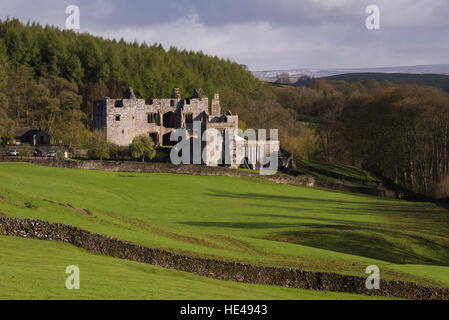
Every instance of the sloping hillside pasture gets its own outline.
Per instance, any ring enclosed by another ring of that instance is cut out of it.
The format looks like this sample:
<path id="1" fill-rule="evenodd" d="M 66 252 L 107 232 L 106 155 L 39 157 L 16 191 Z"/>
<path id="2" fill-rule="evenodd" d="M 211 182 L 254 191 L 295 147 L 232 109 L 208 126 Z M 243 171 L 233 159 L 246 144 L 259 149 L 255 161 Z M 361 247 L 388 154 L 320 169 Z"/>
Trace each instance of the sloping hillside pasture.
<path id="1" fill-rule="evenodd" d="M 341 293 L 326 292 L 247 284 L 216 280 L 181 272 L 129 261 L 91 254 L 69 245 L 60 243 L 0 236 L 0 282 L 1 286 L 0 299 L 134 299 L 177 300 L 214 299 L 256 300 L 299 299 L 303 300 L 340 299 L 378 299 L 380 298 Z M 65 286 L 66 279 L 69 275 L 64 272 L 69 265 L 77 265 L 80 269 L 80 290 L 67 290 Z"/>
<path id="2" fill-rule="evenodd" d="M 379 265 L 383 279 L 414 281 L 424 285 L 449 287 L 449 210 L 430 203 L 418 203 L 271 183 L 261 179 L 161 174 L 137 174 L 51 168 L 19 163 L 0 163 L 0 215 L 12 217 L 29 218 L 65 223 L 91 231 L 155 248 L 163 248 L 174 252 L 263 265 L 295 267 L 307 270 L 333 272 L 363 276 L 366 266 Z"/>

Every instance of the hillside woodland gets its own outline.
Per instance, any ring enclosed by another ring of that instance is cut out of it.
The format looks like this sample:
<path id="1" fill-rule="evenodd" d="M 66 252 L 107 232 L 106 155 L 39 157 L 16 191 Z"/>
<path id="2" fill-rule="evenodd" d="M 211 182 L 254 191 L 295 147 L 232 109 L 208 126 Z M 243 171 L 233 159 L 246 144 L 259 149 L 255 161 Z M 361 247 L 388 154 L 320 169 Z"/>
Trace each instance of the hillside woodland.
<path id="1" fill-rule="evenodd" d="M 16 18 L 0 22 L 0 138 L 2 144 L 10 143 L 14 126 L 30 126 L 49 132 L 53 143 L 80 148 L 89 146 L 92 134 L 92 101 L 105 97 L 121 97 L 125 88 L 132 86 L 137 96 L 145 99 L 169 96 L 173 87 L 180 88 L 184 97 L 193 94 L 194 88 L 202 87 L 209 97 L 215 92 L 220 93 L 223 106 L 241 117 L 240 128 L 278 128 L 283 149 L 305 159 L 324 162 L 333 162 L 362 167 L 412 190 L 440 197 L 449 196 L 449 94 L 440 89 L 428 86 L 369 79 L 349 82 L 338 80 L 316 80 L 304 86 L 296 86 L 264 83 L 256 79 L 241 64 L 196 52 L 170 48 L 166 50 L 159 44 L 142 44 L 104 39 L 87 34 L 81 34 L 35 23 L 22 24 Z"/>

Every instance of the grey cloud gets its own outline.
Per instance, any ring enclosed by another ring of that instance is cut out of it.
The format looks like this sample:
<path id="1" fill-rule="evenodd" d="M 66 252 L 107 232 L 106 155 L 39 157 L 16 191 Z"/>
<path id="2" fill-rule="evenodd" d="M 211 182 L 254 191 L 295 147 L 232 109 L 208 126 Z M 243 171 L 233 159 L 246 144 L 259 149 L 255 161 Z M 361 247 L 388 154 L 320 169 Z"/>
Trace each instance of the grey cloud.
<path id="1" fill-rule="evenodd" d="M 449 1 L 445 0 L 238 0 L 127 0 L 42 0 L 38 1 L 20 0 L 10 1 L 0 0 L 0 17 L 12 16 L 18 17 L 23 21 L 31 20 L 63 27 L 66 16 L 64 12 L 67 5 L 76 3 L 81 9 L 81 31 L 109 37 L 124 37 L 129 41 L 161 42 L 167 47 L 171 45 L 194 50 L 202 50 L 207 53 L 225 57 L 247 64 L 254 69 L 271 69 L 305 67 L 369 67 L 407 64 L 448 63 L 449 42 L 447 34 L 449 30 Z M 381 30 L 371 32 L 365 28 L 365 9 L 368 4 L 378 4 L 381 9 Z"/>

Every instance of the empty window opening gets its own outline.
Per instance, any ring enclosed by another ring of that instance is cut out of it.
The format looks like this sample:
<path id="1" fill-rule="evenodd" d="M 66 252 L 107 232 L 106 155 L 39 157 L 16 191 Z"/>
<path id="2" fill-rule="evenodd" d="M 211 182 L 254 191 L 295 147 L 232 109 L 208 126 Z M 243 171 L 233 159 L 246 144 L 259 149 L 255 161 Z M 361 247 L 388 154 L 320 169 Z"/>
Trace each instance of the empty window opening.
<path id="1" fill-rule="evenodd" d="M 149 114 L 148 115 L 148 123 L 152 124 L 156 124 L 157 122 L 157 118 L 158 114 L 156 113 L 151 113 Z"/>
<path id="2" fill-rule="evenodd" d="M 185 115 L 185 120 L 186 124 L 190 124 L 193 123 L 193 114 L 191 113 Z"/>
<path id="3" fill-rule="evenodd" d="M 121 119 L 120 115 L 116 115 L 115 117 L 116 121 L 121 121 Z"/>
<path id="4" fill-rule="evenodd" d="M 177 115 L 173 112 L 168 112 L 164 114 L 163 119 L 163 123 L 164 127 L 169 128 L 176 128 L 177 124 Z"/>
<path id="5" fill-rule="evenodd" d="M 174 146 L 180 141 L 171 141 L 171 132 L 162 136 L 163 147 L 164 146 Z M 178 140 L 179 140 L 182 138 L 180 137 Z"/>
<path id="6" fill-rule="evenodd" d="M 190 105 L 191 101 L 190 99 L 186 99 L 186 104 L 189 105 Z"/>
<path id="7" fill-rule="evenodd" d="M 171 107 L 174 107 L 175 105 L 175 100 L 171 100 L 170 103 Z"/>
<path id="8" fill-rule="evenodd" d="M 155 146 L 159 144 L 158 134 L 156 133 L 151 133 L 149 134 L 151 139 L 152 139 Z"/>

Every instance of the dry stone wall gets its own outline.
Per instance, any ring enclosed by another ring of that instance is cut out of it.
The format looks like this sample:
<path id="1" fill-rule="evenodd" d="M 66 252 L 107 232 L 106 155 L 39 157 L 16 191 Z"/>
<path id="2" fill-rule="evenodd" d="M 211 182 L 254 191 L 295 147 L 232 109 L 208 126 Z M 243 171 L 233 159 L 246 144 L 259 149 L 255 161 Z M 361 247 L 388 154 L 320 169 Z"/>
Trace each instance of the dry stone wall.
<path id="1" fill-rule="evenodd" d="M 0 217 L 0 235 L 46 240 L 52 240 L 67 243 L 84 249 L 93 253 L 107 255 L 112 257 L 134 261 L 187 272 L 216 279 L 222 280 L 305 289 L 322 290 L 381 296 L 390 296 L 408 299 L 441 300 L 449 300 L 449 289 L 424 287 L 411 283 L 396 281 L 381 281 L 379 290 L 366 290 L 365 285 L 366 278 L 343 275 L 332 273 L 303 271 L 295 269 L 259 266 L 222 261 L 176 254 L 163 250 L 150 248 L 82 230 L 78 228 L 62 224 L 58 224 L 35 220 Z"/>

